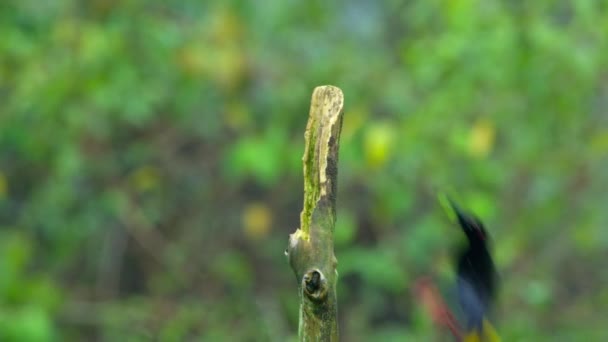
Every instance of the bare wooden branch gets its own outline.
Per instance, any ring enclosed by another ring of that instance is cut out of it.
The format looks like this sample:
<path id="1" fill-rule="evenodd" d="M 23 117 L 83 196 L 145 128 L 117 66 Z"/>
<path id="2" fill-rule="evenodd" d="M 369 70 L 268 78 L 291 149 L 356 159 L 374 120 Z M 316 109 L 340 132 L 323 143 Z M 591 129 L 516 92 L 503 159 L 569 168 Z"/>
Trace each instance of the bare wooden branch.
<path id="1" fill-rule="evenodd" d="M 337 308 L 336 286 L 337 280 L 337 261 L 334 254 L 333 236 L 336 214 L 335 208 L 337 181 L 337 169 L 340 135 L 342 123 L 344 98 L 341 89 L 331 86 L 319 86 L 313 92 L 309 117 L 305 135 L 305 150 L 303 158 L 304 184 L 304 202 L 299 228 L 290 237 L 286 254 L 298 282 L 298 289 L 301 301 L 299 335 L 301 341 L 338 341 Z"/>

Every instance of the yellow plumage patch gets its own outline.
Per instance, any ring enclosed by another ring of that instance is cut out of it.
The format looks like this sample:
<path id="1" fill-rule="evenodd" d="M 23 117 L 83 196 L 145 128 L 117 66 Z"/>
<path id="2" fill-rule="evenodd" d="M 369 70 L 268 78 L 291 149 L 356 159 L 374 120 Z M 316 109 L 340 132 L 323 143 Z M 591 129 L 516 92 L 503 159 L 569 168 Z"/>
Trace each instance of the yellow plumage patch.
<path id="1" fill-rule="evenodd" d="M 483 323 L 482 332 L 476 331 L 469 332 L 463 337 L 463 342 L 500 342 L 501 339 L 496 330 L 493 326 L 488 320 L 484 319 Z"/>

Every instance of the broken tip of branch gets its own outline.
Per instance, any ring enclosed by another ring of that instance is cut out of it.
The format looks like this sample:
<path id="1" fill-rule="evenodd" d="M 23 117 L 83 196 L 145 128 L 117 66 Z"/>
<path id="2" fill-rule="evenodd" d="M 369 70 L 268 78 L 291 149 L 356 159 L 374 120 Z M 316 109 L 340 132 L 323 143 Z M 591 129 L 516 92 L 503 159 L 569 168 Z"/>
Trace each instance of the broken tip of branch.
<path id="1" fill-rule="evenodd" d="M 321 198 L 326 196 L 330 198 L 331 202 L 335 202 L 335 188 L 337 181 L 337 167 L 339 140 L 342 123 L 344 97 L 342 92 L 339 88 L 332 86 L 319 86 L 313 92 L 308 122 L 305 134 L 305 151 L 303 156 L 304 184 L 304 206 L 301 216 L 301 228 L 306 235 L 309 231 L 311 218 L 313 211 Z M 335 203 L 331 203 L 332 211 Z"/>

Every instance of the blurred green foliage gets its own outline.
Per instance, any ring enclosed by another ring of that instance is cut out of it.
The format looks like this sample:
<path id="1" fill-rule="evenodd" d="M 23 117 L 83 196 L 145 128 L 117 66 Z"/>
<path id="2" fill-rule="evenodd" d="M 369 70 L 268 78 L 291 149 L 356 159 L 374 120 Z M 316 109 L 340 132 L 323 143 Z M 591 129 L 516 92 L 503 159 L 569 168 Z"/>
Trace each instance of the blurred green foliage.
<path id="1" fill-rule="evenodd" d="M 453 276 L 450 255 L 460 236 L 436 202 L 436 190 L 451 190 L 488 224 L 502 278 L 498 322 L 504 341 L 606 340 L 605 316 L 608 311 L 608 269 L 604 266 L 608 248 L 608 196 L 608 8 L 602 1 L 444 0 L 385 1 L 229 1 L 7 0 L 0 2 L 0 290 L 0 341 L 119 340 L 283 341 L 296 338 L 298 301 L 295 281 L 283 255 L 288 235 L 296 229 L 302 204 L 301 156 L 310 95 L 316 85 L 333 84 L 345 90 L 346 108 L 341 146 L 336 247 L 340 276 L 338 292 L 341 335 L 345 341 L 427 340 L 438 335 L 411 295 L 412 280 L 429 274 L 448 284 Z"/>

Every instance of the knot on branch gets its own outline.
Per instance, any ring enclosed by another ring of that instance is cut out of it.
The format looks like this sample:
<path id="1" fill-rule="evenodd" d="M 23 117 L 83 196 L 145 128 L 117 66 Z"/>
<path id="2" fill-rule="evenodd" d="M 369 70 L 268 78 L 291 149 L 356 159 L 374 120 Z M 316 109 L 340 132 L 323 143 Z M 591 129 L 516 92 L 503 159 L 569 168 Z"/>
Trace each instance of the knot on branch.
<path id="1" fill-rule="evenodd" d="M 309 298 L 314 301 L 319 301 L 324 300 L 327 295 L 327 281 L 325 277 L 321 271 L 317 269 L 313 269 L 305 273 L 303 277 L 302 284 L 302 288 L 305 295 Z"/>

